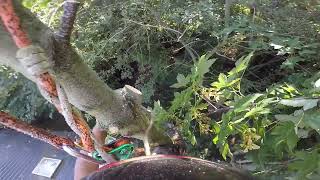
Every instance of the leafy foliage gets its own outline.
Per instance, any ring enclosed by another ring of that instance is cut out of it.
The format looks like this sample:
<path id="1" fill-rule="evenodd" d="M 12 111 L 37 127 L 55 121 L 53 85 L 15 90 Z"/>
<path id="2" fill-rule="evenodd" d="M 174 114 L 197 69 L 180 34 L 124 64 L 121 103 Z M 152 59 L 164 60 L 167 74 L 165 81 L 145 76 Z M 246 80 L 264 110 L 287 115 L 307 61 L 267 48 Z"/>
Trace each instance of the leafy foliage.
<path id="1" fill-rule="evenodd" d="M 174 1 L 164 0 L 160 1 L 124 0 L 106 2 L 97 0 L 89 5 L 87 0 L 80 12 L 73 39 L 73 44 L 83 58 L 99 75 L 106 83 L 114 88 L 129 84 L 142 90 L 146 105 L 155 100 L 153 111 L 159 126 L 168 121 L 174 123 L 188 143 L 188 154 L 207 159 L 220 159 L 241 165 L 243 159 L 251 161 L 255 168 L 250 170 L 260 176 L 265 175 L 269 180 L 274 176 L 279 179 L 319 179 L 319 146 L 320 113 L 319 106 L 320 86 L 319 61 L 320 41 L 319 2 L 302 0 L 282 1 L 267 0 L 263 1 L 241 0 L 231 3 L 229 17 L 223 1 L 208 0 L 198 1 L 182 0 Z M 38 1 L 32 8 L 45 23 L 51 22 L 49 26 L 56 27 L 61 9 L 57 8 L 62 1 Z M 53 16 L 46 12 L 56 12 Z"/>
<path id="2" fill-rule="evenodd" d="M 34 83 L 30 82 L 25 78 L 20 75 L 16 74 L 4 67 L 1 67 L 0 72 L 0 109 L 8 111 L 13 115 L 28 122 L 34 121 L 41 117 L 50 117 L 54 111 L 54 108 L 42 97 Z"/>
<path id="3" fill-rule="evenodd" d="M 318 166 L 316 162 L 311 167 L 300 165 L 307 162 L 299 160 L 303 155 L 316 157 L 320 154 L 315 148 L 319 138 L 319 111 L 318 106 L 319 98 L 318 73 L 313 74 L 316 70 L 308 65 L 319 60 L 316 56 L 318 44 L 314 40 L 295 37 L 282 36 L 284 29 L 276 29 L 283 26 L 278 24 L 268 25 L 263 21 L 264 15 L 269 13 L 261 10 L 255 18 L 261 18 L 257 21 L 253 21 L 247 18 L 248 13 L 234 16 L 233 24 L 221 31 L 223 41 L 215 47 L 227 56 L 236 58 L 243 45 L 254 51 L 236 61 L 235 67 L 227 72 L 222 72 L 209 84 L 198 84 L 197 88 L 193 88 L 190 77 L 192 73 L 187 76 L 177 75 L 177 82 L 170 87 L 183 89 L 174 99 L 166 111 L 157 104 L 156 109 L 161 109 L 157 117 L 160 122 L 165 120 L 174 122 L 181 130 L 192 147 L 190 151 L 205 158 L 210 158 L 210 152 L 203 155 L 204 151 L 218 149 L 222 158 L 237 162 L 239 157 L 232 155 L 246 153 L 246 157 L 258 165 L 256 169 L 257 172 L 270 168 L 268 164 L 270 160 L 279 162 L 290 159 L 292 163 L 287 166 L 288 170 L 298 170 L 299 179 L 311 179 L 317 176 Z M 282 71 L 287 75 L 281 76 L 273 82 L 274 74 L 266 74 L 259 66 L 268 67 L 268 63 L 258 62 L 258 58 L 267 56 L 268 52 L 274 54 L 273 59 L 269 59 L 270 63 L 275 63 L 269 68 L 279 68 L 275 71 Z M 305 149 L 306 140 L 308 148 L 314 149 L 311 153 L 307 152 L 302 155 L 301 150 Z M 286 172 L 284 176 L 294 177 L 296 173 Z M 251 39 L 246 43 L 242 43 L 247 38 Z M 287 6 L 282 8 L 278 13 L 282 10 L 286 11 Z M 211 143 L 204 135 L 212 139 Z M 278 167 L 280 171 L 284 171 L 283 167 Z M 191 116 L 189 111 L 195 112 Z M 207 142 L 200 141 L 205 138 Z M 243 5 L 237 3 L 238 7 Z M 181 111 L 184 107 L 187 110 Z M 317 63 L 313 65 L 318 67 Z"/>

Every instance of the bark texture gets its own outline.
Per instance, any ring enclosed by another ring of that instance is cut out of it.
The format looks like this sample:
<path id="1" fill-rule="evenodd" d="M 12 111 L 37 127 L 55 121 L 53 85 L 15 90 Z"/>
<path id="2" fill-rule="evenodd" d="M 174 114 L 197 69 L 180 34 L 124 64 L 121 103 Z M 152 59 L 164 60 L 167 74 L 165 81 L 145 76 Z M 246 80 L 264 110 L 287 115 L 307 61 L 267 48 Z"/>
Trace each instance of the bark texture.
<path id="1" fill-rule="evenodd" d="M 128 135 L 140 138 L 144 136 L 145 132 L 149 124 L 148 114 L 141 105 L 140 98 L 141 94 L 133 88 L 127 86 L 122 89 L 114 91 L 98 78 L 97 74 L 85 64 L 73 48 L 67 44 L 61 43 L 56 39 L 54 34 L 47 26 L 42 23 L 31 13 L 28 10 L 21 6 L 20 1 L 16 0 L 15 5 L 16 11 L 21 19 L 22 27 L 26 30 L 34 45 L 38 45 L 45 49 L 52 67 L 52 73 L 57 81 L 62 85 L 66 93 L 70 103 L 79 109 L 88 113 L 96 118 L 100 127 L 107 130 L 111 133 L 119 133 L 123 135 Z M 9 35 L 0 23 L 0 63 L 8 66 L 21 73 L 32 81 L 37 82 L 22 66 L 16 58 L 16 54 L 17 48 Z M 161 144 L 169 142 L 169 138 L 162 132 L 154 128 L 149 133 L 151 142 L 156 142 Z"/>

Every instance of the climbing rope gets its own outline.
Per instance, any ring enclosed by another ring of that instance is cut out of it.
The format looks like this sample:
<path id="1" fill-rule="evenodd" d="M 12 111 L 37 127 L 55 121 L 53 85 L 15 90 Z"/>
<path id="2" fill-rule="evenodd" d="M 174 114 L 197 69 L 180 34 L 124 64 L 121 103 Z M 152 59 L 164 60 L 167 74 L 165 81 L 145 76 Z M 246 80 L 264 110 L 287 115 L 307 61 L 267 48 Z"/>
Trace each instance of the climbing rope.
<path id="1" fill-rule="evenodd" d="M 63 137 L 56 135 L 51 134 L 45 130 L 43 129 L 34 127 L 14 117 L 9 115 L 8 113 L 0 111 L 0 118 L 1 124 L 2 124 L 13 129 L 17 131 L 28 135 L 32 137 L 43 141 L 57 148 L 62 149 L 62 146 L 65 145 L 72 147 L 74 147 L 75 146 L 72 140 L 68 138 Z"/>
<path id="2" fill-rule="evenodd" d="M 22 30 L 19 18 L 15 13 L 13 5 L 12 0 L 2 0 L 0 4 L 0 15 L 4 25 L 8 31 L 11 35 L 16 45 L 20 48 L 17 53 L 17 57 L 27 69 L 33 61 L 40 62 L 48 62 L 47 57 L 42 48 L 32 45 L 31 40 L 28 38 L 27 33 Z M 37 80 L 39 87 L 48 93 L 50 98 L 50 102 L 52 102 L 59 112 L 63 114 L 63 109 L 61 106 L 57 91 L 55 82 L 51 75 L 47 72 L 36 72 L 39 74 L 33 74 Z M 81 134 L 79 134 L 83 143 L 85 151 L 93 152 L 95 149 L 93 141 L 91 138 L 91 132 L 89 128 L 84 119 L 76 113 L 72 112 L 74 124 L 78 129 Z M 37 73 L 31 70 L 30 69 L 31 73 Z M 15 126 L 15 123 L 10 125 Z"/>

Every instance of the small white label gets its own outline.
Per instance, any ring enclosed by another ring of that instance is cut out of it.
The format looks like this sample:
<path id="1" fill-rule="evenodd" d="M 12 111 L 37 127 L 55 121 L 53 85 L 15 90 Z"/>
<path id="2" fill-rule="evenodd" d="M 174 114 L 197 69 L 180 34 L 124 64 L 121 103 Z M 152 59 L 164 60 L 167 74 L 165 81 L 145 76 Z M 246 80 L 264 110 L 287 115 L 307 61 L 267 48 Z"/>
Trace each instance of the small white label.
<path id="1" fill-rule="evenodd" d="M 52 177 L 56 170 L 59 166 L 62 160 L 56 159 L 51 158 L 43 157 L 37 165 L 32 172 L 32 174 L 33 174 L 50 178 Z"/>

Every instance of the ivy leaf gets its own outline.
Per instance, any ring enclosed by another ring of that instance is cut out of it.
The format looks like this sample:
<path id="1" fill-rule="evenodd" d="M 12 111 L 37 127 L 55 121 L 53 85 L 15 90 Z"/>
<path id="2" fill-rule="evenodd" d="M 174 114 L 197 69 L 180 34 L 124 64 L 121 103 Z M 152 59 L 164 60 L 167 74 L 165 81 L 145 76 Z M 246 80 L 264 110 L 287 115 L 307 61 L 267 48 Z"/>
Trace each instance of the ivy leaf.
<path id="1" fill-rule="evenodd" d="M 284 99 L 279 102 L 279 103 L 287 106 L 296 107 L 303 107 L 303 110 L 307 110 L 317 106 L 317 104 L 319 100 L 320 99 L 311 99 L 299 98 L 295 98 L 293 99 Z"/>
<path id="2" fill-rule="evenodd" d="M 177 83 L 176 83 L 170 86 L 174 88 L 178 88 L 185 87 L 190 81 L 190 77 L 188 76 L 186 77 L 182 74 L 178 74 L 177 77 Z"/>

